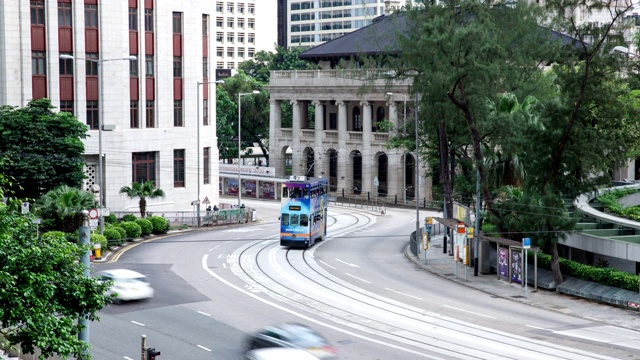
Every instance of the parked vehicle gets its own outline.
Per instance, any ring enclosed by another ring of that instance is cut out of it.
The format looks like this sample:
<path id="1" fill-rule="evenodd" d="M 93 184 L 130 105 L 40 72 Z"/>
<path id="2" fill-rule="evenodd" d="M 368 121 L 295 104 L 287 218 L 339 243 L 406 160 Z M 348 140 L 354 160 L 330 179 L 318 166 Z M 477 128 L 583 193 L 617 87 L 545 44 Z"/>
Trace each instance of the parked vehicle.
<path id="1" fill-rule="evenodd" d="M 115 303 L 116 302 L 147 299 L 153 297 L 154 291 L 149 282 L 148 278 L 144 275 L 134 271 L 126 269 L 113 269 L 109 270 L 104 270 L 96 273 L 93 277 L 103 281 L 112 281 L 113 285 L 109 289 L 107 293 L 108 297 L 113 295 Z"/>
<path id="2" fill-rule="evenodd" d="M 296 323 L 286 323 L 276 326 L 271 326 L 264 328 L 253 334 L 247 339 L 249 355 L 251 350 L 278 347 L 281 348 L 289 348 L 303 350 L 308 352 L 319 359 L 337 359 L 337 350 L 319 333 L 308 326 Z"/>

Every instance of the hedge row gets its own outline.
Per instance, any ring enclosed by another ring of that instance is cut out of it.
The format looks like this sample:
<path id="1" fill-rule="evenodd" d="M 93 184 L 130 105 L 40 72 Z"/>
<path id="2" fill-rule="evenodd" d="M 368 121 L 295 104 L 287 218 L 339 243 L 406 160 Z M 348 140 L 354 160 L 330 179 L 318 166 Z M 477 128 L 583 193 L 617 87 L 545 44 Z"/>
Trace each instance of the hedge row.
<path id="1" fill-rule="evenodd" d="M 612 268 L 606 267 L 597 267 L 588 265 L 562 258 L 560 258 L 559 263 L 562 274 L 571 276 L 582 280 L 594 282 L 603 285 L 610 286 L 633 291 L 638 291 L 640 284 L 639 276 Z M 551 270 L 551 255 L 538 253 L 538 263 L 540 267 Z M 529 253 L 530 261 L 533 257 L 533 253 Z"/>

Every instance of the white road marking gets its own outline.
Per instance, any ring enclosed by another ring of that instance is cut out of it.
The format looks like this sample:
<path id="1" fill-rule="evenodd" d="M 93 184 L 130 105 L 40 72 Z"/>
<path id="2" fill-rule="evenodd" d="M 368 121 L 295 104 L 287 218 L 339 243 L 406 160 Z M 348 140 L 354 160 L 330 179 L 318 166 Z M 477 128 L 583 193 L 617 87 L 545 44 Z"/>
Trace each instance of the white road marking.
<path id="1" fill-rule="evenodd" d="M 216 245 L 216 246 L 209 249 L 209 253 L 210 252 L 219 247 L 221 245 Z"/>
<path id="2" fill-rule="evenodd" d="M 464 312 L 472 314 L 479 316 L 488 317 L 486 318 L 497 319 L 494 317 L 490 316 L 474 312 L 465 310 L 463 309 L 453 307 L 446 305 L 442 305 L 445 307 L 450 308 L 455 310 Z"/>
<path id="3" fill-rule="evenodd" d="M 327 266 L 335 270 L 336 270 L 336 268 L 321 260 L 319 261 L 326 266 Z"/>
<path id="4" fill-rule="evenodd" d="M 122 357 L 126 360 L 133 360 L 133 359 L 126 356 Z"/>
<path id="5" fill-rule="evenodd" d="M 144 328 L 145 324 L 134 321 L 131 321 L 131 323 L 141 326 L 143 326 Z"/>
<path id="6" fill-rule="evenodd" d="M 228 232 L 240 232 L 238 233 L 250 232 L 261 231 L 262 229 L 257 228 L 253 227 L 247 227 L 249 228 L 244 228 L 230 229 L 225 231 Z"/>
<path id="7" fill-rule="evenodd" d="M 280 310 L 291 314 L 307 321 L 332 329 L 339 332 L 365 340 L 378 344 L 389 347 L 419 356 L 431 359 L 441 359 L 440 357 L 436 357 L 413 350 L 382 341 L 355 333 L 342 328 L 337 327 L 327 323 L 322 322 L 305 315 L 286 308 L 282 306 L 246 291 L 236 286 L 224 279 L 208 268 L 207 263 L 208 254 L 203 255 L 201 264 L 203 269 L 212 276 L 228 286 L 249 296 L 257 300 Z"/>
<path id="8" fill-rule="evenodd" d="M 387 288 L 385 288 L 386 290 L 394 292 L 398 294 L 406 296 L 419 300 L 424 300 L 421 298 L 417 297 L 404 293 L 391 289 Z"/>
<path id="9" fill-rule="evenodd" d="M 370 284 L 371 282 L 365 280 L 357 277 L 348 273 L 345 273 L 346 275 L 356 279 Z"/>
<path id="10" fill-rule="evenodd" d="M 211 352 L 212 350 L 200 345 L 198 345 L 196 346 L 204 350 Z"/>
<path id="11" fill-rule="evenodd" d="M 206 316 L 212 316 L 209 314 L 201 311 L 197 311 L 197 312 Z"/>
<path id="12" fill-rule="evenodd" d="M 526 326 L 531 328 L 540 330 L 551 331 L 551 330 L 545 328 L 533 326 L 531 325 L 526 325 Z"/>
<path id="13" fill-rule="evenodd" d="M 336 258 L 337 261 L 345 264 L 352 267 L 360 267 L 354 264 L 349 263 Z"/>

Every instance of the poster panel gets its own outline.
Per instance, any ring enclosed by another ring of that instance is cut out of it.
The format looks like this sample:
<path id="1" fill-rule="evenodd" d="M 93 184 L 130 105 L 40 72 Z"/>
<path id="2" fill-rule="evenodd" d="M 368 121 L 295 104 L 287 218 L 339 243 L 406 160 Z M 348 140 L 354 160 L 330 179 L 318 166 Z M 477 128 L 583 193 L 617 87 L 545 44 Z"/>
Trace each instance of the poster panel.
<path id="1" fill-rule="evenodd" d="M 219 177 L 219 194 L 222 195 L 223 193 L 223 178 L 221 177 Z"/>
<path id="2" fill-rule="evenodd" d="M 244 188 L 245 196 L 250 197 L 256 197 L 257 195 L 256 182 L 255 180 L 245 180 L 244 183 Z"/>
<path id="3" fill-rule="evenodd" d="M 498 264 L 498 270 L 499 276 L 504 278 L 508 278 L 508 249 L 504 247 L 499 247 L 498 250 L 498 255 L 499 259 Z"/>
<path id="4" fill-rule="evenodd" d="M 237 195 L 238 193 L 238 183 L 237 179 L 229 179 L 231 178 L 227 179 L 227 184 L 228 194 L 231 195 Z"/>
<path id="5" fill-rule="evenodd" d="M 511 279 L 513 282 L 522 283 L 522 263 L 521 265 L 522 257 L 522 252 L 519 250 L 512 250 L 512 255 L 511 264 L 512 272 Z"/>
<path id="6" fill-rule="evenodd" d="M 262 185 L 262 193 L 263 198 L 275 199 L 275 184 L 272 182 L 263 182 Z"/>

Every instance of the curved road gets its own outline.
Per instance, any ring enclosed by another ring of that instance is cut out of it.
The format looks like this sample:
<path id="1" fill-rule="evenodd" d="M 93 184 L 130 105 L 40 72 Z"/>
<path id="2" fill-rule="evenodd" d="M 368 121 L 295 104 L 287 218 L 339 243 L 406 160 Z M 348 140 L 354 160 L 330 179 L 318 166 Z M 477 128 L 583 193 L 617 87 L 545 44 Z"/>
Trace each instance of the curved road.
<path id="1" fill-rule="evenodd" d="M 278 243 L 278 203 L 251 202 L 265 222 L 255 225 L 239 226 L 189 233 L 148 242 L 129 249 L 115 263 L 95 264 L 94 269 L 125 267 L 147 274 L 156 290 L 156 296 L 152 300 L 111 306 L 103 310 L 101 322 L 90 325 L 94 359 L 140 359 L 140 334 L 146 334 L 148 345 L 162 351 L 161 359 L 242 359 L 245 334 L 266 325 L 289 321 L 305 323 L 319 330 L 337 347 L 342 359 L 640 359 L 636 349 L 561 335 L 556 331 L 595 327 L 602 324 L 495 298 L 417 269 L 402 255 L 409 233 L 415 229 L 415 212 L 390 209 L 384 217 L 350 208 L 334 207 L 330 209 L 331 224 L 328 238 L 306 251 L 281 248 Z"/>

